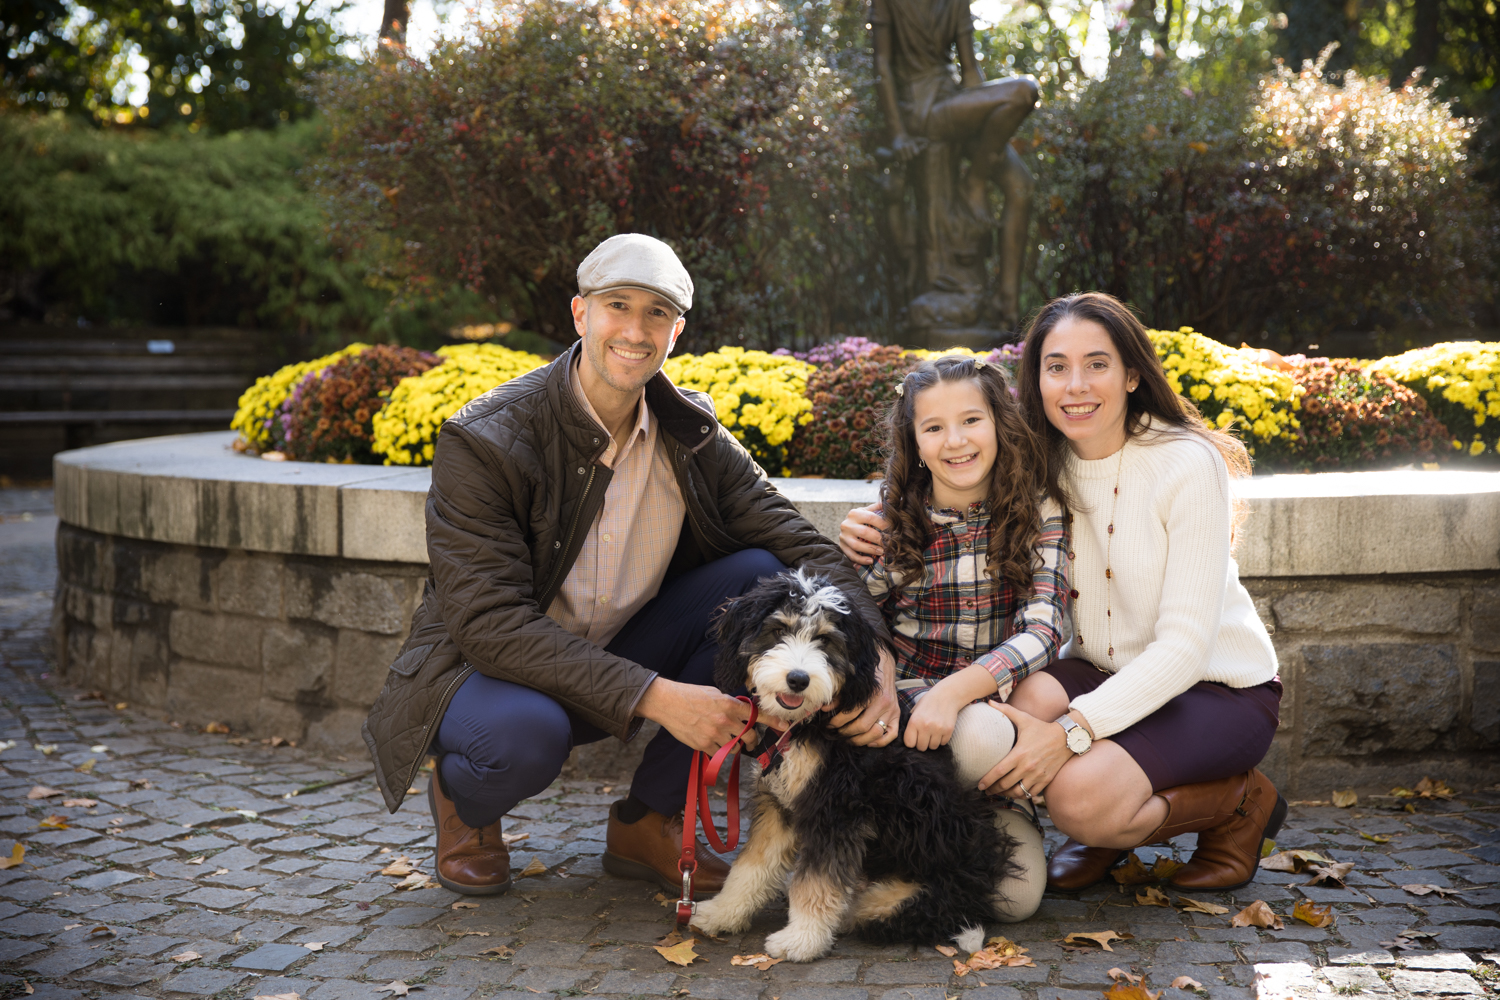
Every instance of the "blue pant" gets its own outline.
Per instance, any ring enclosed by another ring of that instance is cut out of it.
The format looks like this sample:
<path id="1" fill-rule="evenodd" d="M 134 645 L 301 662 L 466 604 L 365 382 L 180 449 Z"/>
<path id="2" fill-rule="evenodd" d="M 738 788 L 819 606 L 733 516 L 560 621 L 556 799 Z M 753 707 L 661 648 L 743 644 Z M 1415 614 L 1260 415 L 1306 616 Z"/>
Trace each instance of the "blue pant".
<path id="1" fill-rule="evenodd" d="M 573 747 L 605 739 L 609 734 L 574 716 L 546 694 L 524 686 L 473 673 L 456 692 L 440 724 L 431 751 L 441 756 L 440 776 L 461 820 L 475 828 L 497 821 L 522 800 L 545 790 L 559 774 Z M 605 649 L 656 671 L 660 676 L 685 683 L 711 685 L 717 645 L 709 633 L 711 618 L 724 601 L 747 592 L 760 578 L 784 571 L 783 563 L 764 549 L 747 549 L 684 574 L 668 584 L 630 619 Z M 657 812 L 670 815 L 683 808 L 693 751 L 662 729 L 649 743 L 631 784 L 631 794 Z"/>

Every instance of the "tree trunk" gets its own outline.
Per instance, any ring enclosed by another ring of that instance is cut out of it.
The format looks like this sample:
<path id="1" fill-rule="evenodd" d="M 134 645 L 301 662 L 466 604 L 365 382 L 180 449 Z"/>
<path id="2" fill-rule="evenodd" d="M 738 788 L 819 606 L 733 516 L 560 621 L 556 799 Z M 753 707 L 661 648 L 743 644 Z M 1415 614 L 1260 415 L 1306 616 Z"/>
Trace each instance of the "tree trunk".
<path id="1" fill-rule="evenodd" d="M 1442 12 L 1442 0 L 1414 0 L 1414 19 L 1411 43 L 1392 68 L 1389 84 L 1393 88 L 1398 88 L 1405 84 L 1418 68 L 1432 68 L 1437 60 L 1440 41 L 1440 23 Z"/>
<path id="2" fill-rule="evenodd" d="M 384 10 L 378 45 L 382 57 L 399 58 L 405 54 L 408 19 L 410 10 L 410 0 L 384 0 Z"/>

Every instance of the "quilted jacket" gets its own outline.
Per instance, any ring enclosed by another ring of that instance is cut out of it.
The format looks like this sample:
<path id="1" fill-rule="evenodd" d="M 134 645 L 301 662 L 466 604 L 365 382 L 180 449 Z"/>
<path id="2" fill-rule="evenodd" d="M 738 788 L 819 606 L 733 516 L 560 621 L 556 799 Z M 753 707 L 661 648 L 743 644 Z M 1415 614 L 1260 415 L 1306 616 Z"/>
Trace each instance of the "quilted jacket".
<path id="1" fill-rule="evenodd" d="M 475 671 L 543 691 L 576 716 L 627 741 L 643 723 L 632 712 L 656 673 L 560 628 L 545 612 L 576 559 L 603 501 L 612 471 L 597 463 L 609 439 L 575 397 L 568 376 L 577 346 L 549 365 L 503 384 L 466 405 L 441 428 L 425 512 L 430 572 L 411 630 L 362 729 L 389 810 L 398 809 L 454 692 Z M 883 637 L 888 634 L 880 613 L 848 561 L 777 490 L 739 442 L 717 422 L 709 396 L 680 390 L 659 372 L 645 392 L 688 507 L 667 578 L 745 548 L 764 547 L 786 564 L 829 575 L 852 598 L 860 613 Z"/>

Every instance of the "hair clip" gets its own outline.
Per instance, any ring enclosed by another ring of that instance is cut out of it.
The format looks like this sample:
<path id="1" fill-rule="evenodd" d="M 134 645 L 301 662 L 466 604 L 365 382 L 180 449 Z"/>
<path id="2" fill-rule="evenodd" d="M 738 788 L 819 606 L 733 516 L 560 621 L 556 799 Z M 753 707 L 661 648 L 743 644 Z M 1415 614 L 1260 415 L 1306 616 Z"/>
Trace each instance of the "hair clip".
<path id="1" fill-rule="evenodd" d="M 894 390 L 898 396 L 904 397 L 904 380 L 894 385 Z"/>
<path id="2" fill-rule="evenodd" d="M 974 363 L 976 370 L 983 371 L 987 366 L 987 362 L 981 359 L 975 359 Z"/>

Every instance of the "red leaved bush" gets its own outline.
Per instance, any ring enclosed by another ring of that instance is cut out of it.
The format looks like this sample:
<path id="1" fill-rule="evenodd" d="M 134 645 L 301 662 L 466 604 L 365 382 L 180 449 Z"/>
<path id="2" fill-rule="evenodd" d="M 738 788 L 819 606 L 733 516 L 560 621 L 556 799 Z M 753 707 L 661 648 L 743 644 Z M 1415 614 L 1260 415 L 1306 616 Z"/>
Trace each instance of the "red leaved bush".
<path id="1" fill-rule="evenodd" d="M 1353 360 L 1320 358 L 1293 360 L 1293 377 L 1305 390 L 1299 415 L 1301 442 L 1282 467 L 1304 471 L 1321 471 L 1384 468 L 1415 462 L 1447 461 L 1450 453 L 1445 447 L 1449 434 L 1416 393 L 1386 376 L 1367 372 Z"/>
<path id="2" fill-rule="evenodd" d="M 440 356 L 411 348 L 379 345 L 343 359 L 304 378 L 282 404 L 280 418 L 285 454 L 294 460 L 379 464 L 371 450 L 373 416 L 383 407 L 392 389 L 403 378 L 427 371 L 444 360 Z"/>
<path id="3" fill-rule="evenodd" d="M 906 355 L 899 346 L 884 346 L 837 366 L 825 365 L 808 379 L 807 394 L 813 401 L 812 421 L 799 428 L 789 446 L 789 462 L 799 475 L 820 475 L 832 478 L 864 478 L 883 467 L 883 425 L 886 409 L 897 397 L 894 386 L 920 359 Z"/>

